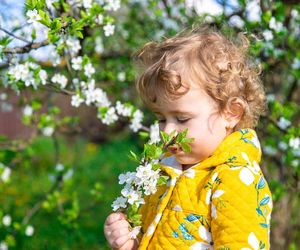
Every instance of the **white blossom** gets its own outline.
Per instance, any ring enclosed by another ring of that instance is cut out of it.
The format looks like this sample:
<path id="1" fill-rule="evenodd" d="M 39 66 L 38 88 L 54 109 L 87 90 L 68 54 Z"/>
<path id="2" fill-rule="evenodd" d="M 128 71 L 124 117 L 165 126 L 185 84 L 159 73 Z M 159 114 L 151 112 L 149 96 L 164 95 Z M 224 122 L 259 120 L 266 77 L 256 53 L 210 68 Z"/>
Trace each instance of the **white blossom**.
<path id="1" fill-rule="evenodd" d="M 298 137 L 294 138 L 290 138 L 289 142 L 289 146 L 295 150 L 299 148 L 300 144 L 300 138 Z"/>
<path id="2" fill-rule="evenodd" d="M 160 141 L 160 134 L 159 125 L 160 124 L 156 123 L 150 126 L 150 141 L 151 145 L 152 143 L 156 143 Z"/>
<path id="3" fill-rule="evenodd" d="M 11 170 L 9 167 L 4 167 L 4 169 L 1 175 L 1 178 L 3 182 L 8 182 L 9 178 L 10 178 Z"/>
<path id="4" fill-rule="evenodd" d="M 94 86 L 94 80 L 92 80 L 88 86 L 88 88 L 83 90 L 83 93 L 85 97 L 85 102 L 87 105 L 94 104 L 98 107 L 106 107 L 110 106 L 110 102 L 108 99 L 107 95 L 102 89 L 98 88 L 95 89 Z"/>
<path id="5" fill-rule="evenodd" d="M 36 23 L 41 20 L 41 18 L 36 9 L 32 9 L 34 10 L 28 10 L 26 13 L 27 18 L 28 18 L 27 22 L 30 23 L 34 23 L 32 24 Z"/>
<path id="6" fill-rule="evenodd" d="M 63 176 L 63 180 L 70 180 L 68 179 L 72 178 L 74 171 L 73 169 L 69 169 Z"/>
<path id="7" fill-rule="evenodd" d="M 143 114 L 140 110 L 136 110 L 133 114 L 133 118 L 131 120 L 131 124 L 129 125 L 130 129 L 131 129 L 135 132 L 136 132 L 140 129 L 142 128 L 142 123 L 141 123 L 143 118 Z"/>
<path id="8" fill-rule="evenodd" d="M 281 150 L 285 151 L 288 147 L 287 143 L 286 143 L 282 141 L 280 141 L 278 145 L 278 146 Z"/>
<path id="9" fill-rule="evenodd" d="M 5 215 L 4 217 L 3 215 L 2 221 L 3 225 L 8 226 L 12 225 L 11 224 L 11 216 L 9 215 Z"/>
<path id="10" fill-rule="evenodd" d="M 273 40 L 274 36 L 273 38 L 273 34 L 271 30 L 265 30 L 263 33 L 263 35 L 266 41 L 270 41 Z"/>
<path id="11" fill-rule="evenodd" d="M 0 243 L 0 250 L 8 250 L 8 245 L 3 241 L 1 242 Z"/>
<path id="12" fill-rule="evenodd" d="M 141 227 L 142 226 L 136 226 L 136 228 L 135 226 L 129 234 L 129 238 L 132 239 L 136 239 L 138 234 L 139 234 Z"/>
<path id="13" fill-rule="evenodd" d="M 71 97 L 71 105 L 75 107 L 79 107 L 81 103 L 85 102 L 84 101 L 83 97 L 82 99 L 81 96 L 78 94 L 74 95 Z"/>
<path id="14" fill-rule="evenodd" d="M 116 110 L 118 114 L 123 116 L 126 117 L 130 117 L 132 112 L 132 108 L 131 106 L 127 106 L 123 104 L 119 101 L 117 101 L 116 106 Z"/>
<path id="15" fill-rule="evenodd" d="M 103 22 L 104 18 L 102 14 L 98 14 L 95 20 L 96 23 L 100 25 L 104 23 Z"/>
<path id="16" fill-rule="evenodd" d="M 121 3 L 120 2 L 122 1 L 118 0 L 107 0 L 106 5 L 104 7 L 105 10 L 110 11 L 117 11 L 120 7 Z"/>
<path id="17" fill-rule="evenodd" d="M 55 167 L 55 170 L 59 172 L 64 170 L 64 165 L 60 163 L 57 163 Z"/>
<path id="18" fill-rule="evenodd" d="M 61 89 L 64 89 L 67 85 L 68 80 L 64 75 L 60 74 L 59 75 L 58 73 L 54 75 L 51 79 L 52 82 L 55 83 L 56 83 L 60 85 Z"/>
<path id="19" fill-rule="evenodd" d="M 30 105 L 26 105 L 23 109 L 23 115 L 26 116 L 32 116 L 33 112 L 33 109 Z"/>
<path id="20" fill-rule="evenodd" d="M 82 6 L 87 9 L 91 8 L 92 6 L 93 0 L 82 0 Z"/>
<path id="21" fill-rule="evenodd" d="M 300 59 L 296 58 L 295 57 L 292 66 L 291 64 L 292 69 L 296 69 L 294 70 L 299 69 L 300 69 Z"/>
<path id="22" fill-rule="evenodd" d="M 271 17 L 269 24 L 269 26 L 270 28 L 276 30 L 274 31 L 279 32 L 283 30 L 283 24 L 281 22 L 277 22 L 275 18 L 276 17 Z"/>
<path id="23" fill-rule="evenodd" d="M 52 135 L 54 132 L 54 128 L 50 126 L 47 126 L 42 129 L 42 133 L 44 136 L 48 136 L 48 137 L 52 136 Z"/>
<path id="24" fill-rule="evenodd" d="M 102 39 L 99 35 L 97 38 L 96 36 L 95 43 L 95 51 L 100 54 L 104 52 L 104 48 Z"/>
<path id="25" fill-rule="evenodd" d="M 28 225 L 25 230 L 25 235 L 30 236 L 32 236 L 34 233 L 34 227 L 30 225 Z"/>
<path id="26" fill-rule="evenodd" d="M 118 178 L 119 178 L 119 184 L 122 185 L 125 183 L 130 184 L 132 183 L 135 178 L 136 173 L 134 172 L 127 172 L 124 174 L 120 174 Z"/>
<path id="27" fill-rule="evenodd" d="M 115 111 L 116 111 L 114 107 L 110 107 L 106 112 L 103 118 L 100 118 L 104 124 L 109 125 L 113 123 L 118 120 L 118 116 L 117 116 Z"/>
<path id="28" fill-rule="evenodd" d="M 113 211 L 115 211 L 119 209 L 120 208 L 126 208 L 127 204 L 126 206 L 127 199 L 123 197 L 117 197 L 112 204 Z"/>
<path id="29" fill-rule="evenodd" d="M 114 34 L 115 27 L 116 26 L 110 23 L 109 23 L 107 24 L 103 27 L 105 36 L 107 36 L 107 37 Z"/>
<path id="30" fill-rule="evenodd" d="M 1 93 L 0 96 L 0 100 L 3 101 L 7 100 L 7 94 L 5 93 Z"/>
<path id="31" fill-rule="evenodd" d="M 285 118 L 284 117 L 280 117 L 279 122 L 278 120 L 277 124 L 281 129 L 285 129 L 291 125 L 291 122 Z"/>
<path id="32" fill-rule="evenodd" d="M 72 64 L 72 68 L 75 70 L 81 70 L 82 68 L 82 61 L 83 61 L 81 56 L 77 56 L 79 57 L 72 58 L 71 62 Z"/>
<path id="33" fill-rule="evenodd" d="M 84 74 L 88 77 L 90 78 L 95 72 L 95 69 L 91 63 L 87 63 L 84 67 Z"/>
<path id="34" fill-rule="evenodd" d="M 79 40 L 75 38 L 71 37 L 69 37 L 66 41 L 66 46 L 67 44 L 69 51 L 70 49 L 70 53 L 72 56 L 76 55 L 81 48 L 81 46 Z"/>
<path id="35" fill-rule="evenodd" d="M 46 71 L 41 69 L 39 72 L 39 75 L 42 85 L 46 85 L 47 81 L 47 72 Z"/>
<path id="36" fill-rule="evenodd" d="M 123 81 L 122 82 L 126 80 L 126 73 L 124 72 L 120 72 L 117 74 L 117 78 L 119 81 Z"/>
<path id="37" fill-rule="evenodd" d="M 123 190 L 122 188 L 121 194 L 126 198 L 127 198 L 128 203 L 132 205 L 137 201 L 141 198 L 140 197 L 139 193 L 135 190 L 131 188 L 126 188 L 126 186 Z"/>

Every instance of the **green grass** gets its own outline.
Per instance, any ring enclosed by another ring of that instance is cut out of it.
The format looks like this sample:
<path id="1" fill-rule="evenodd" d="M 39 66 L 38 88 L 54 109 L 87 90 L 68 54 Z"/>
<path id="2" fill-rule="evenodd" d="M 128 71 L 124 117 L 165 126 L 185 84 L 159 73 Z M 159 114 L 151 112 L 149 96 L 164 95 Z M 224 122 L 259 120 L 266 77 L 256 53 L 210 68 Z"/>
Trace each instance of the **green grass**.
<path id="1" fill-rule="evenodd" d="M 89 143 L 82 139 L 63 140 L 59 138 L 60 160 L 67 168 L 74 168 L 73 178 L 64 185 L 63 192 L 67 198 L 72 193 L 77 194 L 80 208 L 83 211 L 77 221 L 77 227 L 73 228 L 62 224 L 58 219 L 59 212 L 56 208 L 53 211 L 49 212 L 44 209 L 39 210 L 33 217 L 29 224 L 33 225 L 35 229 L 34 235 L 30 237 L 19 235 L 16 236 L 18 246 L 14 249 L 62 249 L 109 249 L 106 243 L 103 232 L 103 225 L 106 217 L 111 211 L 111 203 L 119 194 L 121 187 L 118 183 L 118 175 L 124 171 L 133 170 L 137 165 L 128 158 L 129 150 L 138 151 L 136 139 L 127 136 L 118 137 L 107 143 L 100 145 Z M 54 158 L 54 148 L 52 140 L 48 138 L 40 138 L 33 143 L 32 147 L 28 149 L 30 157 L 13 172 L 11 183 L 2 190 L 0 190 L 0 196 L 4 197 L 1 193 L 5 194 L 5 198 L 0 198 L 0 201 L 5 203 L 5 211 L 11 215 L 14 221 L 20 222 L 28 210 L 38 201 L 48 193 L 53 183 L 49 178 L 49 174 L 55 173 Z M 103 187 L 100 200 L 96 202 L 90 191 L 96 182 L 100 182 Z M 0 228 L 0 239 L 8 232 Z M 63 207 L 68 207 L 68 201 Z"/>

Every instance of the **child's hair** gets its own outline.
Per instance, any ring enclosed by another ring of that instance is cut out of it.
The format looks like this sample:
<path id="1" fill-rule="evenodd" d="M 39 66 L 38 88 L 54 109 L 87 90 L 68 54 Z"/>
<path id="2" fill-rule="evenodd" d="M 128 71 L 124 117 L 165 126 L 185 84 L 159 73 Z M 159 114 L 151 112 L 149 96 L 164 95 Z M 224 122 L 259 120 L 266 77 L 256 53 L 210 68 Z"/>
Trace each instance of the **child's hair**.
<path id="1" fill-rule="evenodd" d="M 249 57 L 247 52 L 249 45 L 248 39 L 240 33 L 235 40 L 228 38 L 219 31 L 206 25 L 199 27 L 184 31 L 171 38 L 165 39 L 162 43 L 154 42 L 150 42 L 144 45 L 144 47 L 135 54 L 134 59 L 139 71 L 137 81 L 137 89 L 143 101 L 152 109 L 156 109 L 156 100 L 161 97 L 174 100 L 187 93 L 191 82 L 198 84 L 210 96 L 217 102 L 220 113 L 226 108 L 232 108 L 232 112 L 236 112 L 231 104 L 238 98 L 244 102 L 244 111 L 240 121 L 234 129 L 235 130 L 246 127 L 253 128 L 257 125 L 258 119 L 265 109 L 265 93 L 259 77 L 260 72 L 260 67 Z"/>

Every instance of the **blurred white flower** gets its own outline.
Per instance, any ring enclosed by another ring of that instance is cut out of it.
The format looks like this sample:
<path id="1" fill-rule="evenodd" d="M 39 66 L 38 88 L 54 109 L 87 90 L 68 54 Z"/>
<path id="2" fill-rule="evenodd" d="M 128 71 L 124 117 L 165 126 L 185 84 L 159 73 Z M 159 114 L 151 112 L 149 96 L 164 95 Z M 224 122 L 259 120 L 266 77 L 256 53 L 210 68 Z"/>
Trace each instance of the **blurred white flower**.
<path id="1" fill-rule="evenodd" d="M 50 126 L 45 126 L 47 127 L 42 128 L 42 133 L 44 136 L 48 136 L 48 137 L 52 136 L 52 135 L 54 132 L 54 128 Z"/>
<path id="2" fill-rule="evenodd" d="M 117 79 L 120 81 L 125 81 L 126 79 L 126 73 L 124 72 L 119 72 L 117 75 Z"/>
<path id="3" fill-rule="evenodd" d="M 102 14 L 98 14 L 95 20 L 96 23 L 100 25 L 104 23 L 103 22 L 104 18 Z"/>
<path id="4" fill-rule="evenodd" d="M 3 215 L 2 221 L 3 225 L 8 226 L 12 225 L 11 224 L 11 220 L 12 222 L 11 217 L 10 215 L 5 215 L 4 217 Z"/>
<path id="5" fill-rule="evenodd" d="M 300 59 L 296 58 L 295 57 L 292 66 L 291 64 L 292 69 L 296 69 L 294 70 L 299 69 L 300 69 Z"/>
<path id="6" fill-rule="evenodd" d="M 281 150 L 285 151 L 288 147 L 287 143 L 286 143 L 282 141 L 280 141 L 278 145 L 278 146 Z"/>
<path id="7" fill-rule="evenodd" d="M 72 68 L 75 70 L 81 70 L 82 68 L 82 61 L 83 61 L 81 56 L 77 56 L 79 57 L 72 58 L 71 62 L 72 64 Z"/>
<path id="8" fill-rule="evenodd" d="M 151 145 L 152 143 L 156 143 L 160 141 L 160 134 L 159 125 L 160 124 L 156 123 L 150 126 L 150 141 Z"/>
<path id="9" fill-rule="evenodd" d="M 107 37 L 114 34 L 115 26 L 115 25 L 109 23 L 107 24 L 103 27 L 105 36 L 107 36 Z"/>
<path id="10" fill-rule="evenodd" d="M 23 115 L 26 116 L 32 116 L 33 112 L 33 109 L 30 105 L 26 105 L 23 109 Z"/>
<path id="11" fill-rule="evenodd" d="M 30 225 L 28 225 L 25 230 L 25 235 L 28 236 L 32 236 L 34 233 L 34 227 Z"/>
<path id="12" fill-rule="evenodd" d="M 74 95 L 71 97 L 71 105 L 75 107 L 79 107 L 81 103 L 85 102 L 84 101 L 83 97 L 82 99 L 81 96 L 78 94 Z"/>
<path id="13" fill-rule="evenodd" d="M 34 23 L 32 24 L 36 23 L 41 20 L 41 18 L 36 9 L 32 9 L 34 10 L 28 10 L 26 13 L 27 18 L 28 18 L 27 22 L 30 23 Z"/>
<path id="14" fill-rule="evenodd" d="M 263 148 L 264 153 L 268 155 L 273 156 L 277 154 L 277 152 L 276 148 L 275 148 L 271 146 L 268 145 Z"/>
<path id="15" fill-rule="evenodd" d="M 109 125 L 113 123 L 118 120 L 118 116 L 117 116 L 115 111 L 116 111 L 114 107 L 110 107 L 106 112 L 103 118 L 100 118 L 103 123 L 107 125 Z"/>
<path id="16" fill-rule="evenodd" d="M 123 197 L 117 197 L 112 204 L 113 211 L 115 211 L 119 209 L 120 208 L 126 208 L 127 204 L 126 206 L 127 199 Z"/>
<path id="17" fill-rule="evenodd" d="M 0 99 L 1 101 L 5 101 L 7 98 L 7 94 L 5 93 L 1 93 L 0 95 Z"/>
<path id="18" fill-rule="evenodd" d="M 57 163 L 55 167 L 55 170 L 59 172 L 64 170 L 64 165 L 60 163 Z"/>
<path id="19" fill-rule="evenodd" d="M 136 173 L 134 172 L 127 172 L 124 174 L 120 174 L 118 178 L 119 178 L 119 184 L 122 185 L 125 183 L 130 184 L 132 183 L 135 178 Z"/>
<path id="20" fill-rule="evenodd" d="M 104 52 L 104 48 L 103 43 L 101 36 L 97 36 L 99 37 L 96 37 L 95 42 L 95 49 L 96 53 L 99 53 L 100 54 Z"/>
<path id="21" fill-rule="evenodd" d="M 93 0 L 82 0 L 82 4 L 84 8 L 88 9 L 92 7 L 92 4 Z"/>
<path id="22" fill-rule="evenodd" d="M 1 178 L 4 183 L 9 181 L 9 180 L 11 173 L 11 169 L 8 167 L 4 167 L 4 169 L 1 175 Z"/>
<path id="23" fill-rule="evenodd" d="M 68 170 L 63 176 L 63 180 L 68 180 L 72 178 L 74 171 L 73 169 L 68 169 Z"/>
<path id="24" fill-rule="evenodd" d="M 285 118 L 284 117 L 280 117 L 279 122 L 278 120 L 277 124 L 281 129 L 285 129 L 291 125 L 291 122 Z"/>
<path id="25" fill-rule="evenodd" d="M 299 148 L 300 144 L 300 138 L 298 137 L 294 138 L 290 138 L 289 142 L 289 146 L 295 150 Z"/>
<path id="26" fill-rule="evenodd" d="M 8 250 L 8 246 L 3 240 L 0 244 L 0 250 Z"/>
<path id="27" fill-rule="evenodd" d="M 117 101 L 116 104 L 116 110 L 118 114 L 123 116 L 126 117 L 130 117 L 132 112 L 132 108 L 131 106 L 127 106 L 123 104 L 119 101 Z"/>
<path id="28" fill-rule="evenodd" d="M 87 63 L 84 67 L 84 74 L 88 77 L 90 78 L 95 72 L 95 69 L 91 63 Z"/>
<path id="29" fill-rule="evenodd" d="M 71 56 L 72 56 L 76 55 L 81 48 L 81 46 L 79 40 L 77 38 L 69 37 L 66 41 L 66 46 L 67 44 L 68 48 L 70 51 Z"/>
<path id="30" fill-rule="evenodd" d="M 55 83 L 59 84 L 61 89 L 64 89 L 67 85 L 68 79 L 63 75 L 58 73 L 54 75 L 51 79 L 52 82 Z"/>
<path id="31" fill-rule="evenodd" d="M 106 5 L 104 7 L 105 10 L 110 11 L 116 11 L 120 8 L 121 2 L 120 0 L 106 0 Z"/>
<path id="32" fill-rule="evenodd" d="M 274 31 L 279 32 L 283 30 L 283 24 L 281 22 L 277 22 L 275 18 L 276 17 L 271 17 L 269 24 L 269 26 L 270 28 L 276 30 Z"/>
<path id="33" fill-rule="evenodd" d="M 142 128 L 143 113 L 139 110 L 136 110 L 133 114 L 133 118 L 131 120 L 131 124 L 129 125 L 130 129 L 134 131 L 135 132 L 136 132 L 140 129 Z"/>
<path id="34" fill-rule="evenodd" d="M 273 34 L 271 30 L 265 30 L 263 33 L 263 35 L 266 41 L 269 41 L 273 40 L 274 37 Z"/>
<path id="35" fill-rule="evenodd" d="M 42 85 L 46 85 L 47 81 L 47 72 L 46 71 L 41 69 L 39 72 L 39 77 L 41 81 Z"/>

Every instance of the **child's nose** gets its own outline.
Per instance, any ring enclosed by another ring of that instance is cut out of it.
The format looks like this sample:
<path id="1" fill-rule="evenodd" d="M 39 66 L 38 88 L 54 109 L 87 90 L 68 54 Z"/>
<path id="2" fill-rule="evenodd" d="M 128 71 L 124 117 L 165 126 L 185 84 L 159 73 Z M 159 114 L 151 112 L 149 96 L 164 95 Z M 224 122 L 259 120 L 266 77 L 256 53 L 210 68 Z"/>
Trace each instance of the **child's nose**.
<path id="1" fill-rule="evenodd" d="M 173 123 L 166 123 L 163 129 L 164 132 L 169 134 L 175 130 L 176 132 L 177 130 L 176 125 Z"/>

